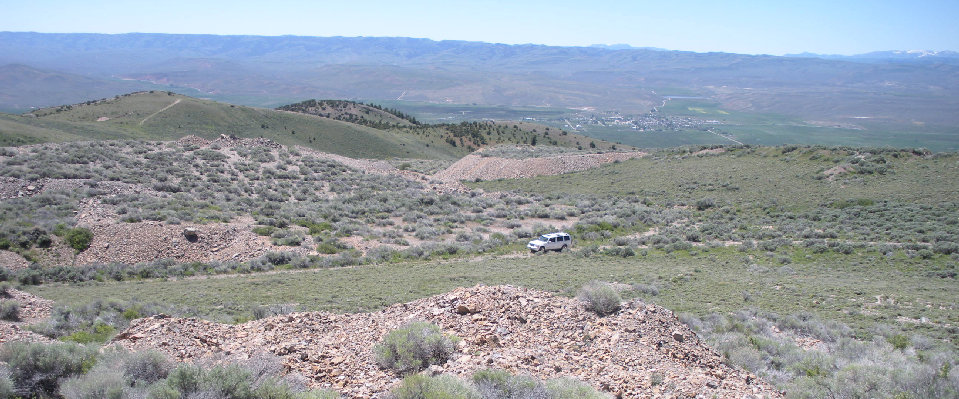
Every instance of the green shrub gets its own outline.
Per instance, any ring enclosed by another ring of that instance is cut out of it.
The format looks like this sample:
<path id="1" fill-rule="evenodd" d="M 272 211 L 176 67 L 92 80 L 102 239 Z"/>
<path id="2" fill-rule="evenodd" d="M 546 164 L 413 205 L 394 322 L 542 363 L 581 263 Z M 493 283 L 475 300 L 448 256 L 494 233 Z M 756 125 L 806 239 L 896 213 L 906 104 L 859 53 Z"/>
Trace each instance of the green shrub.
<path id="1" fill-rule="evenodd" d="M 97 367 L 85 374 L 68 379 L 62 382 L 60 389 L 60 394 L 66 399 L 99 399 L 103 398 L 116 399 L 124 399 L 130 396 L 124 394 L 127 387 L 127 383 L 121 371 L 115 369 Z"/>
<path id="2" fill-rule="evenodd" d="M 4 345 L 0 350 L 0 361 L 7 363 L 11 370 L 11 376 L 18 395 L 25 397 L 53 397 L 58 391 L 60 380 L 89 371 L 95 363 L 97 354 L 97 348 L 70 343 L 57 343 L 51 344 L 12 342 Z"/>
<path id="3" fill-rule="evenodd" d="M 20 321 L 20 314 L 19 303 L 15 301 L 11 300 L 0 300 L 0 320 L 13 321 Z"/>
<path id="4" fill-rule="evenodd" d="M 255 364 L 217 366 L 210 369 L 204 369 L 200 366 L 189 364 L 181 364 L 170 372 L 166 379 L 160 380 L 149 388 L 149 399 L 207 398 L 256 399 L 264 398 L 275 399 L 334 399 L 339 397 L 338 393 L 323 390 L 300 392 L 276 376 L 282 369 L 278 367 L 265 367 Z"/>
<path id="5" fill-rule="evenodd" d="M 898 334 L 887 337 L 887 341 L 896 349 L 901 350 L 906 349 L 909 345 L 909 338 L 902 334 Z"/>
<path id="6" fill-rule="evenodd" d="M 609 284 L 599 281 L 593 281 L 588 283 L 579 291 L 578 298 L 585 302 L 587 310 L 592 311 L 600 316 L 604 316 L 615 313 L 619 310 L 622 299 L 618 293 Z"/>
<path id="7" fill-rule="evenodd" d="M 451 335 L 444 334 L 437 325 L 425 322 L 414 322 L 390 332 L 374 349 L 377 362 L 381 367 L 391 369 L 400 374 L 414 373 L 424 369 L 431 365 L 445 363 L 454 353 L 459 338 Z"/>
<path id="8" fill-rule="evenodd" d="M 12 288 L 11 284 L 7 282 L 2 282 L 4 283 L 0 283 L 0 298 L 8 298 L 12 296 Z M 0 269 L 1 270 L 6 270 L 4 269 Z"/>
<path id="9" fill-rule="evenodd" d="M 62 338 L 65 341 L 72 341 L 80 344 L 97 343 L 104 343 L 112 337 L 116 331 L 115 327 L 112 326 L 101 321 L 97 321 L 90 330 L 85 330 L 77 331 Z"/>
<path id="10" fill-rule="evenodd" d="M 610 397 L 579 381 L 565 378 L 543 382 L 530 377 L 513 375 L 503 370 L 482 370 L 475 373 L 469 381 L 463 381 L 453 376 L 446 374 L 434 377 L 417 374 L 409 376 L 385 397 L 389 399 L 551 399 L 606 399 Z"/>
<path id="11" fill-rule="evenodd" d="M 715 199 L 711 198 L 702 198 L 704 199 L 697 200 L 695 204 L 697 209 L 697 210 L 702 211 L 716 206 Z"/>
<path id="12" fill-rule="evenodd" d="M 546 388 L 543 384 L 529 377 L 523 376 L 513 375 L 504 370 L 479 370 L 472 377 L 473 382 L 477 390 L 484 399 L 529 398 L 543 398 L 547 397 Z"/>
<path id="13" fill-rule="evenodd" d="M 133 381 L 151 384 L 162 379 L 166 378 L 173 367 L 173 363 L 161 353 L 152 351 L 133 352 L 124 359 L 122 366 L 123 375 Z"/>
<path id="14" fill-rule="evenodd" d="M 482 398 L 472 387 L 455 377 L 448 375 L 444 375 L 432 377 L 416 374 L 405 378 L 402 383 L 391 391 L 386 397 L 388 399 L 478 399 Z"/>
<path id="15" fill-rule="evenodd" d="M 590 386 L 580 381 L 568 378 L 561 378 L 552 380 L 546 382 L 546 389 L 548 393 L 548 397 L 552 399 L 607 399 L 611 396 L 602 393 Z"/>
<path id="16" fill-rule="evenodd" d="M 271 236 L 277 229 L 276 227 L 270 226 L 255 226 L 252 230 L 254 233 L 260 236 Z"/>
<path id="17" fill-rule="evenodd" d="M 93 238 L 93 233 L 89 230 L 85 228 L 75 228 L 69 230 L 65 235 L 65 239 L 70 246 L 78 252 L 84 251 L 89 248 Z"/>

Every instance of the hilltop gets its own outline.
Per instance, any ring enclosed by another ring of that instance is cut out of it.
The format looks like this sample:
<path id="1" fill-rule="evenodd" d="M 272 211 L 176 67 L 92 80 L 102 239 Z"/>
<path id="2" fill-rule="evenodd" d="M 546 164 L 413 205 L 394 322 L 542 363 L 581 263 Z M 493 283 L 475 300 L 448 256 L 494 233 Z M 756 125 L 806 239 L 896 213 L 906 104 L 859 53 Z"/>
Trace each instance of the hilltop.
<path id="1" fill-rule="evenodd" d="M 64 141 L 133 139 L 138 140 L 174 140 L 190 135 L 213 140 L 223 135 L 240 138 L 265 138 L 283 145 L 304 147 L 355 158 L 456 159 L 484 145 L 500 143 L 535 143 L 580 147 L 592 145 L 602 150 L 614 147 L 612 143 L 571 134 L 540 125 L 516 122 L 473 122 L 456 124 L 428 125 L 414 123 L 415 119 L 396 110 L 385 111 L 376 106 L 344 101 L 328 100 L 317 106 L 309 107 L 299 103 L 276 110 L 241 106 L 194 98 L 165 91 L 147 91 L 127 94 L 75 104 L 38 109 L 20 116 L 0 114 L 0 145 L 18 145 Z M 323 112 L 324 104 L 329 104 L 330 112 Z"/>
<path id="2" fill-rule="evenodd" d="M 609 150 L 617 150 L 617 145 L 609 142 L 577 134 L 536 123 L 504 120 L 467 121 L 456 123 L 423 124 L 411 116 L 395 109 L 381 107 L 376 105 L 337 100 L 308 100 L 303 102 L 279 107 L 280 110 L 301 113 L 339 120 L 430 140 L 434 144 L 439 140 L 455 148 L 459 146 L 461 154 L 465 155 L 483 147 L 505 144 L 541 145 L 573 148 L 579 150 L 587 149 L 600 151 Z M 621 149 L 629 149 L 629 146 L 620 145 Z"/>

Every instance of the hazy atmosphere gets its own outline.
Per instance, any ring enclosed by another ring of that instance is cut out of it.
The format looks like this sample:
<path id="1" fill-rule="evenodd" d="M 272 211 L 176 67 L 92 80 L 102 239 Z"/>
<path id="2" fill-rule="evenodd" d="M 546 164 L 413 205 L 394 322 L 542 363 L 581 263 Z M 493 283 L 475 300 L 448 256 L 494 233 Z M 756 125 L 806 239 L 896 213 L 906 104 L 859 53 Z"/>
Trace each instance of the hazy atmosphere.
<path id="1" fill-rule="evenodd" d="M 176 0 L 157 2 L 89 1 L 83 2 L 43 0 L 5 3 L 0 19 L 0 30 L 75 33 L 172 33 L 254 35 L 347 36 L 394 36 L 516 44 L 528 43 L 561 46 L 586 46 L 594 44 L 621 44 L 689 51 L 779 55 L 804 52 L 847 55 L 886 50 L 959 50 L 958 2 L 946 0 L 914 1 L 870 1 L 866 0 L 782 2 L 774 1 L 589 1 L 444 1 L 440 0 L 339 2 L 323 1 L 196 1 Z"/>

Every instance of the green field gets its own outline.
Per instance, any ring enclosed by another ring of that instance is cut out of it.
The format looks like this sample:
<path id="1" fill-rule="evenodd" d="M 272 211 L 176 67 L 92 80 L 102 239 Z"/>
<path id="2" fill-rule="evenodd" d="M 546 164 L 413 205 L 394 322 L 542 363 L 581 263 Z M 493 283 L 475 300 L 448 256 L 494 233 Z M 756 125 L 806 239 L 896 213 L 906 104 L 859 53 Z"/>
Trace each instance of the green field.
<path id="1" fill-rule="evenodd" d="M 959 187 L 959 158 L 954 154 L 935 156 L 925 159 L 906 152 L 879 153 L 878 157 L 889 173 L 846 174 L 832 180 L 825 178 L 824 171 L 840 165 L 849 165 L 857 159 L 856 150 L 800 149 L 784 154 L 781 148 L 732 149 L 720 154 L 694 155 L 690 152 L 664 151 L 653 153 L 649 156 L 581 172 L 558 176 L 543 176 L 533 180 L 502 180 L 468 184 L 490 191 L 519 191 L 553 196 L 577 194 L 636 196 L 649 199 L 657 203 L 690 203 L 705 197 L 710 197 L 729 205 L 745 208 L 756 205 L 774 204 L 791 208 L 807 208 L 827 205 L 835 201 L 865 198 L 879 201 L 917 202 L 933 204 L 954 201 Z"/>
<path id="2" fill-rule="evenodd" d="M 31 292 L 65 305 L 87 303 L 100 299 L 155 301 L 192 309 L 203 317 L 224 321 L 247 318 L 255 306 L 293 303 L 299 310 L 323 310 L 337 312 L 370 311 L 475 284 L 515 284 L 571 295 L 587 281 L 596 280 L 657 286 L 658 296 L 627 291 L 627 296 L 642 296 L 675 312 L 689 312 L 699 316 L 756 308 L 783 314 L 809 312 L 823 319 L 841 321 L 854 327 L 860 337 L 868 337 L 876 323 L 897 324 L 897 317 L 928 320 L 924 323 L 901 323 L 896 326 L 909 333 L 918 332 L 959 345 L 959 336 L 949 327 L 959 323 L 958 302 L 959 288 L 953 280 L 927 275 L 928 263 L 900 254 L 890 258 L 871 251 L 840 257 L 795 251 L 788 267 L 759 252 L 742 252 L 718 248 L 668 254 L 652 249 L 648 255 L 625 258 L 602 256 L 583 258 L 577 252 L 520 258 L 484 258 L 436 262 L 399 263 L 324 270 L 172 280 L 151 280 L 70 285 L 49 284 L 28 288 Z M 895 299 L 893 304 L 872 305 L 878 297 Z"/>

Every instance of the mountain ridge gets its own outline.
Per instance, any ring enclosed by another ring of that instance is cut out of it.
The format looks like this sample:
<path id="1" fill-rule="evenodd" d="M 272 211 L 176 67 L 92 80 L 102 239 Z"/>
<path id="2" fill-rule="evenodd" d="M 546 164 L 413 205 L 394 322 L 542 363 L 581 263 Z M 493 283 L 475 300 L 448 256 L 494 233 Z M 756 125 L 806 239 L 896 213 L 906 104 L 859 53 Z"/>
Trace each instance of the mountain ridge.
<path id="1" fill-rule="evenodd" d="M 605 110 L 644 113 L 661 103 L 663 95 L 693 95 L 714 98 L 730 109 L 779 113 L 802 117 L 844 117 L 850 114 L 883 114 L 896 124 L 913 127 L 914 123 L 957 127 L 959 118 L 959 97 L 947 93 L 959 92 L 959 65 L 898 62 L 863 63 L 846 60 L 636 49 L 611 50 L 604 48 L 498 44 L 406 38 L 349 37 L 173 35 L 169 34 L 54 34 L 2 32 L 0 36 L 0 64 L 21 63 L 35 68 L 56 70 L 104 80 L 117 79 L 140 80 L 142 84 L 163 85 L 188 95 L 195 89 L 214 99 L 247 105 L 273 107 L 309 98 L 384 100 L 397 99 L 446 103 L 527 106 L 593 107 Z M 877 99 L 867 104 L 857 105 L 860 98 Z"/>

